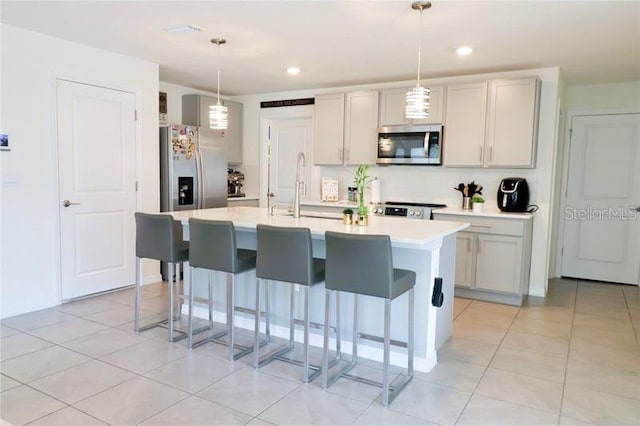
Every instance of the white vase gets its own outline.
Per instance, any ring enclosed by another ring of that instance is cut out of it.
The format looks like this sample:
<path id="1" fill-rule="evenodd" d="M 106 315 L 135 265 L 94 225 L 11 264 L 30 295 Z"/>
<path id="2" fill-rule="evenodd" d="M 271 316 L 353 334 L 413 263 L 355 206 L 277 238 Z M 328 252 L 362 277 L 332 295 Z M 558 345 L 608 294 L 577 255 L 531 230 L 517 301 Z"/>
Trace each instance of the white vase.
<path id="1" fill-rule="evenodd" d="M 473 203 L 472 206 L 472 211 L 475 213 L 480 213 L 483 211 L 483 207 L 484 203 Z"/>

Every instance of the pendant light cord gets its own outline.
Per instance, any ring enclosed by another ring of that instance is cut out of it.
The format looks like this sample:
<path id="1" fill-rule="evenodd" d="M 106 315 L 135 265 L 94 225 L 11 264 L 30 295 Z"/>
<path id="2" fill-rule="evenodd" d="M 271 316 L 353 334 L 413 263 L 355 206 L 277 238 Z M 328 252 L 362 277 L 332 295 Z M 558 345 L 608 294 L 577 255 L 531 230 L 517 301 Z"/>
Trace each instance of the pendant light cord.
<path id="1" fill-rule="evenodd" d="M 217 46 L 217 105 L 220 105 L 220 89 L 219 91 L 220 85 L 220 44 L 218 41 Z"/>
<path id="2" fill-rule="evenodd" d="M 418 59 L 418 64 L 417 79 L 417 83 L 416 87 L 420 87 L 421 65 L 421 55 L 422 35 L 423 13 L 423 9 L 420 9 L 420 15 L 419 34 L 419 38 Z"/>

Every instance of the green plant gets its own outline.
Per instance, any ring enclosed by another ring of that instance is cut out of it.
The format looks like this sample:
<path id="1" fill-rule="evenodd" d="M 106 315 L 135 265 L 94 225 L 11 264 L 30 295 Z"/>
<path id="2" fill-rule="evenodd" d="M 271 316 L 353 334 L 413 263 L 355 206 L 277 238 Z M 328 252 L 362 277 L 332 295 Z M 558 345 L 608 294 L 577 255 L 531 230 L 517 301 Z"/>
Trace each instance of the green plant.
<path id="1" fill-rule="evenodd" d="M 362 216 L 366 216 L 368 212 L 364 200 L 364 193 L 366 185 L 370 182 L 369 176 L 367 174 L 370 165 L 360 165 L 357 169 L 354 174 L 354 184 L 356 185 L 359 195 L 359 199 L 358 214 Z"/>
<path id="2" fill-rule="evenodd" d="M 473 195 L 472 200 L 471 198 L 472 203 L 484 203 L 485 201 L 483 197 L 477 193 Z"/>
<path id="3" fill-rule="evenodd" d="M 345 208 L 343 211 L 343 214 L 346 215 L 353 215 L 353 209 L 349 208 Z"/>

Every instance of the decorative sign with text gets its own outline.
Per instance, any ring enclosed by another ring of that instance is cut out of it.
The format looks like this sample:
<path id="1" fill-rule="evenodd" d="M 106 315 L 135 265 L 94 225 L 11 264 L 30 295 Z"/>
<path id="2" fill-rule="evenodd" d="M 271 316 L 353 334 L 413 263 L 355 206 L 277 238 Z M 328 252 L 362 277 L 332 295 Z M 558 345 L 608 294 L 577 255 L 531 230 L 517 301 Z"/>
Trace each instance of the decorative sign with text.
<path id="1" fill-rule="evenodd" d="M 261 108 L 269 108 L 286 107 L 295 106 L 310 105 L 314 105 L 316 99 L 312 98 L 304 98 L 302 99 L 279 100 L 275 101 L 265 101 L 260 103 Z"/>

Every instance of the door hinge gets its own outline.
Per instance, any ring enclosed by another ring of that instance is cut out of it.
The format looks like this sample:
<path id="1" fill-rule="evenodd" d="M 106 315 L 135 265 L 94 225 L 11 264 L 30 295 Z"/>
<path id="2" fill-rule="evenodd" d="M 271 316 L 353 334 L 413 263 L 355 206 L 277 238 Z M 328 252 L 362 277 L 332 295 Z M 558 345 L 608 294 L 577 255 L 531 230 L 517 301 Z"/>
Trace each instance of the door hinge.
<path id="1" fill-rule="evenodd" d="M 136 110 L 134 110 L 134 121 L 138 121 L 138 111 Z"/>
<path id="2" fill-rule="evenodd" d="M 573 139 L 572 138 L 573 129 L 569 129 L 569 140 Z"/>
<path id="3" fill-rule="evenodd" d="M 138 182 L 139 181 L 135 181 L 135 192 L 138 192 L 138 186 L 139 188 Z"/>
<path id="4" fill-rule="evenodd" d="M 562 247 L 561 250 L 561 256 L 563 256 L 564 252 L 564 247 Z"/>

